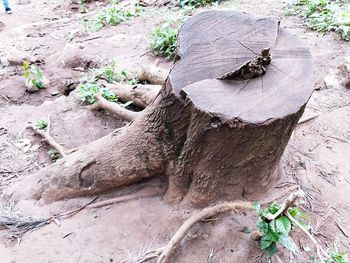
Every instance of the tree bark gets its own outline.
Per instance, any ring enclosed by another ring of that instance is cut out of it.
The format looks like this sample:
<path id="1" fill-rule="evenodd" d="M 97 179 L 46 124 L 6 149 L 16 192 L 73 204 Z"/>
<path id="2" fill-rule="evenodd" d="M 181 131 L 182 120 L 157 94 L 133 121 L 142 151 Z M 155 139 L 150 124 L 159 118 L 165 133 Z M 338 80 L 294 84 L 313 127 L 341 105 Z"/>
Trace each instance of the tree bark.
<path id="1" fill-rule="evenodd" d="M 165 175 L 168 179 L 168 187 L 165 197 L 168 202 L 179 202 L 187 206 L 201 206 L 220 200 L 232 200 L 241 198 L 256 199 L 268 189 L 278 176 L 278 168 L 282 154 L 313 90 L 312 77 L 312 61 L 310 53 L 297 38 L 279 27 L 279 21 L 273 17 L 256 17 L 236 12 L 211 11 L 201 13 L 187 20 L 179 32 L 178 41 L 177 60 L 160 92 L 148 107 L 136 119 L 117 134 L 111 134 L 92 143 L 22 182 L 29 190 L 18 195 L 52 201 L 64 198 L 96 194 L 106 190 L 133 183 L 158 175 Z M 263 48 L 270 48 L 272 60 L 265 74 L 251 79 L 224 80 L 218 79 L 229 72 L 238 72 L 247 62 L 254 61 Z"/>

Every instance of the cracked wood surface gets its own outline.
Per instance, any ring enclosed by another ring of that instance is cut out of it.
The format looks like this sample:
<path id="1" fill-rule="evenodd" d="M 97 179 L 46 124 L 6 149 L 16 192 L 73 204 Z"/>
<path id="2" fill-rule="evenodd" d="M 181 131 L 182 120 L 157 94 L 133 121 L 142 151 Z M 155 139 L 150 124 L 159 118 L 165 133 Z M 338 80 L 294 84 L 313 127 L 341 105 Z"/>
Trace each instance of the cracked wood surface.
<path id="1" fill-rule="evenodd" d="M 179 37 L 180 45 L 178 49 L 180 60 L 171 71 L 169 78 L 175 91 L 188 98 L 200 109 L 224 116 L 228 119 L 234 118 L 249 123 L 261 123 L 273 119 L 277 119 L 297 112 L 308 100 L 313 90 L 312 79 L 313 81 L 312 60 L 310 52 L 296 37 L 279 27 L 279 19 L 272 17 L 255 17 L 236 12 L 222 12 L 208 11 L 200 14 L 188 20 L 182 28 Z M 217 80 L 229 71 L 239 70 L 246 63 L 254 60 L 264 48 L 270 48 L 272 60 L 265 74 L 259 77 L 245 80 Z"/>

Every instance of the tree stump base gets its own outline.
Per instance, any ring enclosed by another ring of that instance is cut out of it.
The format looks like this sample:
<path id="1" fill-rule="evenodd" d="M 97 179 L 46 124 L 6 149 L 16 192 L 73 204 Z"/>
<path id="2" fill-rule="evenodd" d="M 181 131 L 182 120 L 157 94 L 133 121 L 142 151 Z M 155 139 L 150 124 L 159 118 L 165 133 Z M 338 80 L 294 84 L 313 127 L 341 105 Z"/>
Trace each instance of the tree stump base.
<path id="1" fill-rule="evenodd" d="M 52 201 L 64 198 L 95 194 L 106 190 L 133 183 L 158 175 L 168 176 L 168 189 L 165 196 L 166 201 L 180 203 L 187 206 L 202 206 L 214 201 L 239 199 L 243 196 L 248 199 L 257 198 L 268 189 L 278 176 L 278 168 L 282 154 L 313 90 L 312 75 L 312 59 L 310 53 L 295 36 L 280 28 L 278 19 L 273 17 L 255 17 L 237 12 L 227 11 L 211 11 L 201 13 L 187 20 L 179 32 L 176 62 L 156 99 L 129 125 L 117 134 L 111 134 L 90 144 L 26 180 L 23 187 L 28 187 L 26 196 Z M 261 55 L 269 49 L 270 61 L 261 63 Z"/>

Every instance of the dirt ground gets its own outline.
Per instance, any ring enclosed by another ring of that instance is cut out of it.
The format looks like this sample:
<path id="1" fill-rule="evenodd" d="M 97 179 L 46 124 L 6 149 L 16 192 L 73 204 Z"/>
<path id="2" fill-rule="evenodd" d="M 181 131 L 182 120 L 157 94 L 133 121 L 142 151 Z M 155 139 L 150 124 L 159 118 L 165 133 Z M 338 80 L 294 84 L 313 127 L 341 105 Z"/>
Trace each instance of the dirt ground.
<path id="1" fill-rule="evenodd" d="M 153 27 L 167 15 L 178 12 L 166 8 L 150 9 L 141 15 L 114 27 L 107 27 L 95 33 L 85 34 L 82 22 L 84 16 L 90 17 L 103 2 L 92 3 L 89 7 L 91 11 L 85 15 L 70 10 L 70 3 L 54 0 L 39 0 L 27 3 L 13 3 L 14 15 L 0 14 L 0 187 L 2 191 L 14 182 L 50 164 L 51 160 L 47 155 L 48 148 L 28 127 L 31 122 L 50 115 L 53 137 L 68 149 L 80 147 L 109 133 L 125 124 L 106 112 L 92 111 L 77 104 L 71 96 L 67 96 L 70 86 L 76 84 L 81 74 L 76 68 L 99 66 L 116 59 L 118 67 L 136 72 L 144 65 L 159 62 L 159 66 L 169 70 L 172 63 L 149 55 L 149 35 Z M 309 46 L 314 59 L 315 90 L 309 102 L 302 120 L 314 115 L 318 117 L 297 126 L 285 152 L 282 162 L 285 175 L 266 196 L 271 197 L 294 185 L 299 185 L 308 195 L 303 206 L 312 219 L 313 232 L 324 246 L 331 247 L 335 241 L 343 251 L 350 253 L 350 91 L 343 87 L 324 84 L 324 78 L 345 61 L 345 57 L 350 55 L 350 45 L 332 34 L 320 35 L 307 29 L 300 18 L 284 15 L 285 2 L 274 0 L 242 0 L 225 2 L 219 6 L 197 9 L 197 13 L 209 8 L 233 9 L 259 15 L 274 15 L 282 18 L 281 26 L 287 28 L 305 41 Z M 160 196 L 129 201 L 101 208 L 86 208 L 70 218 L 62 221 L 60 226 L 53 223 L 31 232 L 26 233 L 19 242 L 6 237 L 6 231 L 0 232 L 3 237 L 0 242 L 0 262 L 121 262 L 148 249 L 163 246 L 192 211 L 185 210 L 165 205 Z M 253 230 L 257 219 L 255 212 L 246 212 L 220 216 L 209 222 L 202 222 L 193 227 L 172 257 L 172 262 L 266 262 L 257 243 L 240 231 L 244 225 Z M 15 208 L 25 214 L 39 217 L 70 210 L 91 200 L 91 197 L 54 203 L 42 206 L 31 201 L 20 201 Z M 23 58 L 39 64 L 50 83 L 48 88 L 36 93 L 26 93 L 21 66 Z M 300 248 L 300 253 L 293 255 L 280 248 L 278 255 L 282 262 L 311 262 L 311 255 L 316 255 L 312 244 L 298 229 L 293 236 Z M 122 195 L 136 190 L 138 186 L 109 193 L 99 199 Z M 24 151 L 16 146 L 21 140 L 31 144 L 30 150 Z M 160 184 L 155 180 L 147 184 Z"/>

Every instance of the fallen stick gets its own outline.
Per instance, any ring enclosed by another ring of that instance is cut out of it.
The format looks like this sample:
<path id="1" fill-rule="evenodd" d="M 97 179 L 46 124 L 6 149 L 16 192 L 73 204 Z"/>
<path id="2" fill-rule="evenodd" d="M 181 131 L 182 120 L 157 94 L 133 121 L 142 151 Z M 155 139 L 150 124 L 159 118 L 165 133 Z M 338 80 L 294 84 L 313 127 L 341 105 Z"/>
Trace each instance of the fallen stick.
<path id="1" fill-rule="evenodd" d="M 127 195 L 121 196 L 114 198 L 113 198 L 88 205 L 87 208 L 97 208 L 122 202 L 141 198 L 157 196 L 164 192 L 164 189 L 160 187 L 145 187 L 137 192 Z"/>
<path id="2" fill-rule="evenodd" d="M 103 109 L 106 110 L 125 121 L 133 121 L 136 117 L 140 115 L 140 114 L 141 113 L 128 110 L 120 106 L 119 104 L 111 102 L 103 98 L 101 94 L 99 94 L 95 96 L 97 101 L 92 105 L 88 106 L 91 110 Z"/>

